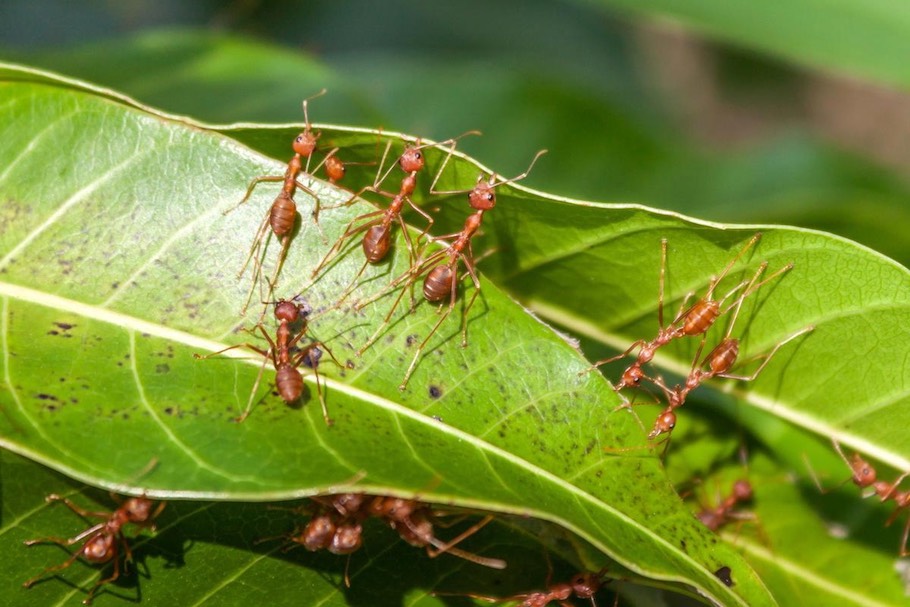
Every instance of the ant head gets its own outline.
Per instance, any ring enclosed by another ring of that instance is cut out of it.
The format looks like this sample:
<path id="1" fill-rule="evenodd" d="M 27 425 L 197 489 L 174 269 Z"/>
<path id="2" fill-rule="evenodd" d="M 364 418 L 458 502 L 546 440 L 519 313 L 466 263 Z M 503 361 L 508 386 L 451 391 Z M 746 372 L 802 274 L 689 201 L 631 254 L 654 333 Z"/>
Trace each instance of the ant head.
<path id="1" fill-rule="evenodd" d="M 743 502 L 751 500 L 753 495 L 753 490 L 751 484 L 746 480 L 741 479 L 736 481 L 733 486 L 733 495 L 737 501 Z"/>
<path id="2" fill-rule="evenodd" d="M 137 498 L 129 498 L 124 503 L 123 508 L 127 515 L 130 522 L 137 523 L 145 522 L 149 520 L 152 510 L 153 502 L 146 498 L 141 497 Z"/>
<path id="3" fill-rule="evenodd" d="M 642 379 L 646 376 L 639 365 L 634 363 L 624 371 L 620 381 L 616 388 L 618 390 L 627 387 L 636 387 L 640 386 Z"/>
<path id="4" fill-rule="evenodd" d="M 491 182 L 484 182 L 481 177 L 478 182 L 469 194 L 469 203 L 471 207 L 477 210 L 489 210 L 495 207 L 496 203 L 495 184 Z"/>
<path id="5" fill-rule="evenodd" d="M 337 495 L 333 501 L 333 505 L 342 515 L 349 516 L 361 510 L 366 499 L 365 495 L 361 493 L 345 493 Z"/>
<path id="6" fill-rule="evenodd" d="M 292 301 L 284 300 L 280 300 L 275 305 L 275 309 L 274 313 L 277 320 L 281 322 L 294 322 L 299 318 L 301 311 L 297 304 Z"/>
<path id="7" fill-rule="evenodd" d="M 420 145 L 408 145 L 398 160 L 399 165 L 404 172 L 411 173 L 419 171 L 423 169 L 425 165 L 425 158 Z"/>
<path id="8" fill-rule="evenodd" d="M 660 414 L 655 421 L 654 426 L 648 438 L 652 439 L 663 433 L 671 432 L 675 428 L 676 422 L 676 414 L 671 410 L 666 410 Z"/>
<path id="9" fill-rule="evenodd" d="M 305 130 L 298 134 L 292 145 L 294 152 L 302 156 L 308 157 L 316 150 L 319 134 L 314 134 L 308 125 Z"/>
<path id="10" fill-rule="evenodd" d="M 876 480 L 877 475 L 875 469 L 868 463 L 859 456 L 859 454 L 854 453 L 851 460 L 851 467 L 853 471 L 853 481 L 856 485 L 864 488 L 872 485 Z"/>
<path id="11" fill-rule="evenodd" d="M 346 167 L 343 161 L 336 156 L 332 155 L 325 158 L 325 170 L 330 182 L 334 183 L 343 179 L 346 173 Z"/>
<path id="12" fill-rule="evenodd" d="M 362 543 L 362 526 L 357 523 L 346 523 L 338 526 L 328 548 L 329 552 L 340 555 L 353 553 L 361 547 Z"/>
<path id="13" fill-rule="evenodd" d="M 587 572 L 577 574 L 572 578 L 570 583 L 575 594 L 579 598 L 584 599 L 593 597 L 601 585 L 601 574 Z"/>

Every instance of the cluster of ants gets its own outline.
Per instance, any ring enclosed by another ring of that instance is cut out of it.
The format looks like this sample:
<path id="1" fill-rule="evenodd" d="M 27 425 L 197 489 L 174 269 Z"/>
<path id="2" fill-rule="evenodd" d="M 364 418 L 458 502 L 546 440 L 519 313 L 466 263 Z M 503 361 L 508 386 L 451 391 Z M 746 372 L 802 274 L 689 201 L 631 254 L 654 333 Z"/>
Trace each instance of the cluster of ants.
<path id="1" fill-rule="evenodd" d="M 351 220 L 310 275 L 315 280 L 346 251 L 345 244 L 360 235 L 365 261 L 332 309 L 349 298 L 368 265 L 382 262 L 390 252 L 393 226 L 399 224 L 408 256 L 408 269 L 368 298 L 353 304 L 357 311 L 398 289 L 398 294 L 383 321 L 357 354 L 361 354 L 377 341 L 406 294 L 422 279 L 424 299 L 441 305 L 440 317 L 417 347 L 399 388 L 404 391 L 428 342 L 455 308 L 459 282 L 469 275 L 475 289 L 462 310 L 462 346 L 467 346 L 467 314 L 481 289 L 471 242 L 481 228 L 483 215 L 496 206 L 496 188 L 525 178 L 543 151 L 537 153 L 526 171 L 510 179 L 482 175 L 470 190 L 443 191 L 434 189 L 461 137 L 434 144 L 408 143 L 396 163 L 404 174 L 397 192 L 382 189 L 394 166 L 384 169 L 392 142 L 384 149 L 374 181 L 337 206 L 349 205 L 368 192 L 391 200 L 387 208 L 362 214 Z M 731 334 L 745 300 L 792 268 L 790 263 L 766 276 L 768 262 L 762 262 L 753 274 L 716 299 L 716 290 L 740 259 L 760 240 L 757 233 L 710 282 L 705 295 L 690 305 L 694 293 L 687 294 L 672 321 L 664 325 L 663 311 L 668 242 L 662 239 L 658 297 L 658 333 L 651 341 L 638 340 L 619 355 L 596 362 L 582 374 L 637 352 L 635 359 L 624 371 L 614 389 L 655 387 L 667 403 L 647 434 L 649 442 L 664 434 L 666 446 L 677 421 L 677 410 L 684 405 L 690 392 L 712 377 L 752 382 L 784 345 L 814 329 L 810 326 L 797 331 L 751 361 L 759 366 L 749 375 L 735 373 L 740 341 Z M 299 545 L 310 551 L 326 550 L 334 554 L 351 555 L 362 546 L 364 520 L 377 519 L 388 525 L 407 543 L 425 549 L 430 558 L 447 553 L 496 570 L 506 567 L 505 561 L 469 553 L 457 545 L 493 520 L 489 514 L 447 542 L 434 535 L 441 516 L 448 513 L 417 500 L 357 493 L 318 496 L 293 511 L 310 517 L 286 536 L 284 551 Z M 313 97 L 303 101 L 305 127 L 292 142 L 294 153 L 283 176 L 256 176 L 236 207 L 246 203 L 261 182 L 282 182 L 282 189 L 263 218 L 239 275 L 252 265 L 253 278 L 242 312 L 246 312 L 257 286 L 265 282 L 269 295 L 274 293 L 297 220 L 296 192 L 302 190 L 315 200 L 312 216 L 316 227 L 322 206 L 316 193 L 298 180 L 324 170 L 329 182 L 336 183 L 345 177 L 345 164 L 338 156 L 338 148 L 330 150 L 311 172 L 309 166 L 320 136 L 311 129 L 306 105 Z M 301 346 L 312 310 L 300 294 L 271 302 L 278 325 L 273 339 L 260 320 L 250 332 L 261 334 L 269 348 L 245 342 L 198 358 L 207 358 L 237 347 L 251 349 L 264 359 L 245 410 L 236 420 L 243 421 L 250 413 L 266 364 L 271 362 L 276 371 L 275 388 L 282 400 L 292 404 L 303 395 L 302 365 L 312 368 L 325 422 L 331 424 L 317 368 L 325 351 L 337 365 L 342 366 L 326 344 L 313 340 Z M 128 565 L 133 555 L 122 528 L 128 524 L 154 530 L 154 520 L 164 507 L 143 496 L 127 498 L 111 513 L 86 511 L 59 495 L 49 495 L 47 502 L 62 502 L 82 518 L 103 520 L 70 539 L 51 537 L 26 541 L 26 545 L 49 542 L 67 547 L 80 545 L 64 563 L 50 567 L 23 584 L 27 589 L 50 573 L 66 568 L 80 558 L 92 564 L 113 564 L 112 573 L 96 582 L 83 602 L 89 604 L 100 587 L 119 579 L 122 559 Z M 424 149 L 433 146 L 449 150 L 430 186 L 430 194 L 467 194 L 472 211 L 459 232 L 433 237 L 428 234 L 435 220 L 411 201 L 419 174 L 425 167 Z M 562 607 L 571 607 L 573 598 L 587 600 L 596 607 L 594 595 L 605 584 L 605 571 L 579 573 L 568 582 L 546 583 L 546 589 L 499 598 L 475 594 L 465 595 L 490 602 L 519 602 L 522 607 L 542 607 L 554 601 Z M 646 370 L 660 348 L 684 338 L 701 338 L 689 372 L 683 382 L 672 386 Z M 837 451 L 853 472 L 852 481 L 862 488 L 872 488 L 882 501 L 895 501 L 896 509 L 889 522 L 910 505 L 910 492 L 897 489 L 909 472 L 892 483 L 876 480 L 875 470 L 856 453 L 849 461 L 835 441 Z M 732 521 L 748 517 L 737 508 L 752 499 L 752 485 L 744 478 L 735 483 L 730 494 L 713 505 L 704 505 L 696 518 L 715 532 Z M 272 233 L 282 245 L 271 278 L 263 278 L 264 256 Z M 721 340 L 702 358 L 709 330 L 728 312 L 731 318 Z M 401 215 L 407 205 L 427 221 L 427 227 L 414 238 Z M 728 585 L 734 584 L 726 566 L 715 574 Z M 903 532 L 901 556 L 906 556 L 910 520 Z M 426 246 L 434 242 L 445 246 L 434 250 Z M 351 583 L 346 565 L 344 582 Z"/>

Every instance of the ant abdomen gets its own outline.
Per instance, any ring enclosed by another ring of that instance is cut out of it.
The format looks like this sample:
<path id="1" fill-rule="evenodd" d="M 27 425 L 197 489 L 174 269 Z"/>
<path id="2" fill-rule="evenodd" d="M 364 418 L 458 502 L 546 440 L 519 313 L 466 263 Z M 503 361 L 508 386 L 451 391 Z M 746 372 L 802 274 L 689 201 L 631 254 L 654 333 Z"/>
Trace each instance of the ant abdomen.
<path id="1" fill-rule="evenodd" d="M 282 194 L 277 197 L 271 209 L 269 220 L 270 225 L 274 233 L 279 236 L 283 236 L 290 233 L 293 229 L 296 220 L 297 212 L 295 202 L 289 197 Z"/>
<path id="2" fill-rule="evenodd" d="M 288 403 L 292 403 L 296 401 L 301 397 L 303 390 L 303 379 L 300 373 L 295 367 L 290 364 L 279 364 L 276 374 L 276 388 L 281 398 Z"/>
<path id="3" fill-rule="evenodd" d="M 695 305 L 690 312 L 686 315 L 682 329 L 682 333 L 687 336 L 694 336 L 703 334 L 712 326 L 718 317 L 720 312 L 719 306 L 720 302 L 716 300 L 702 300 Z"/>
<path id="4" fill-rule="evenodd" d="M 362 243 L 363 250 L 365 257 L 369 263 L 377 263 L 383 260 L 388 252 L 390 245 L 390 226 L 380 224 L 372 227 L 365 233 Z"/>
<path id="5" fill-rule="evenodd" d="M 423 293 L 426 300 L 432 302 L 439 302 L 450 296 L 451 292 L 455 269 L 448 265 L 441 265 L 432 269 L 428 274 L 424 282 Z"/>

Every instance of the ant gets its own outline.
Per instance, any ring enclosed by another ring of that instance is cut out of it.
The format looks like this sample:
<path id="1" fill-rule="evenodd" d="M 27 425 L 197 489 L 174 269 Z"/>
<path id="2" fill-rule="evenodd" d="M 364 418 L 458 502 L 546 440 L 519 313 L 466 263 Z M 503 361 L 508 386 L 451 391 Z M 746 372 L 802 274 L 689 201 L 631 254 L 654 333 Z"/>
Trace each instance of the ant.
<path id="1" fill-rule="evenodd" d="M 465 221 L 462 231 L 433 238 L 434 243 L 451 241 L 446 248 L 434 252 L 425 258 L 417 261 L 403 274 L 396 278 L 383 290 L 364 301 L 357 303 L 354 308 L 359 310 L 398 287 L 404 285 L 382 323 L 358 353 L 359 356 L 376 341 L 391 319 L 404 294 L 424 275 L 423 292 L 424 298 L 431 303 L 443 303 L 447 298 L 449 303 L 425 338 L 418 346 L 399 389 L 403 391 L 406 387 L 424 348 L 434 334 L 454 309 L 457 295 L 458 271 L 459 263 L 463 263 L 474 285 L 474 291 L 462 311 L 462 347 L 467 347 L 467 316 L 482 287 L 476 272 L 474 255 L 471 246 L 472 239 L 481 226 L 484 213 L 496 206 L 495 188 L 524 179 L 530 172 L 537 160 L 547 150 L 541 150 L 535 155 L 527 169 L 522 173 L 510 179 L 497 180 L 497 175 L 492 173 L 486 182 L 481 174 L 472 190 L 435 193 L 468 193 L 469 204 L 475 210 Z"/>
<path id="2" fill-rule="evenodd" d="M 588 572 L 578 573 L 567 582 L 551 583 L 550 576 L 552 572 L 548 575 L 546 590 L 521 593 L 501 598 L 477 594 L 469 594 L 463 595 L 479 600 L 495 603 L 503 603 L 521 601 L 518 607 L 545 607 L 555 601 L 562 607 L 573 607 L 572 598 L 587 599 L 593 607 L 596 607 L 595 594 L 600 590 L 604 583 L 606 570 L 605 568 L 596 573 Z M 441 595 L 444 593 L 434 593 L 434 595 Z"/>
<path id="3" fill-rule="evenodd" d="M 685 297 L 676 316 L 668 325 L 663 325 L 664 289 L 668 244 L 667 239 L 661 239 L 661 262 L 659 276 L 658 309 L 658 318 L 659 328 L 657 336 L 650 342 L 643 340 L 636 341 L 623 352 L 615 356 L 596 362 L 579 374 L 587 373 L 602 365 L 621 359 L 630 354 L 636 348 L 640 348 L 636 360 L 624 371 L 620 380 L 613 388 L 618 391 L 626 387 L 638 387 L 642 379 L 646 378 L 642 367 L 652 360 L 658 349 L 676 339 L 688 336 L 702 335 L 710 329 L 720 315 L 724 314 L 741 303 L 743 299 L 777 276 L 793 268 L 791 263 L 763 281 L 756 283 L 755 278 L 764 271 L 766 264 L 761 267 L 753 279 L 741 282 L 728 292 L 719 300 L 714 299 L 715 289 L 741 257 L 758 242 L 762 234 L 756 233 L 723 269 L 720 274 L 712 278 L 705 296 L 693 305 L 686 307 L 688 300 L 695 294 L 690 292 Z M 729 306 L 723 307 L 724 302 L 740 291 L 743 291 Z"/>
<path id="4" fill-rule="evenodd" d="M 312 213 L 315 225 L 319 227 L 318 221 L 320 202 L 316 192 L 297 181 L 301 173 L 309 174 L 309 162 L 317 146 L 320 134 L 314 134 L 308 116 L 308 102 L 325 94 L 325 88 L 315 95 L 302 101 L 302 105 L 305 118 L 305 129 L 297 135 L 292 144 L 294 155 L 291 159 L 283 176 L 258 176 L 251 181 L 243 200 L 223 213 L 226 214 L 247 202 L 258 184 L 265 182 L 283 182 L 282 189 L 267 212 L 257 231 L 248 255 L 237 277 L 242 276 L 248 266 L 255 256 L 252 285 L 240 313 L 245 314 L 251 300 L 253 291 L 261 276 L 261 261 L 259 253 L 267 240 L 269 227 L 281 244 L 281 250 L 270 282 L 270 293 L 274 290 L 278 277 L 289 247 L 290 239 L 297 219 L 297 206 L 293 198 L 297 189 L 303 190 L 315 200 L 314 209 Z M 314 171 L 318 170 L 322 164 L 326 164 L 326 169 L 330 180 L 344 174 L 344 165 L 334 155 L 337 150 L 332 150 Z M 306 166 L 304 167 L 302 158 L 306 158 Z"/>
<path id="5" fill-rule="evenodd" d="M 427 504 L 411 499 L 355 493 L 344 493 L 332 495 L 311 497 L 317 508 L 306 525 L 297 527 L 287 539 L 295 544 L 301 545 L 311 552 L 325 549 L 334 554 L 350 555 L 362 546 L 362 522 L 369 518 L 377 518 L 384 521 L 399 534 L 402 539 L 413 546 L 424 548 L 431 559 L 446 552 L 489 568 L 504 569 L 507 563 L 499 559 L 483 557 L 454 547 L 492 521 L 492 515 L 488 515 L 452 540 L 445 542 L 435 536 L 433 527 L 435 519 L 439 514 Z M 345 570 L 345 584 L 350 587 L 348 561 Z M 265 538 L 259 541 L 265 541 L 277 538 Z"/>
<path id="6" fill-rule="evenodd" d="M 428 233 L 434 222 L 433 218 L 410 199 L 417 186 L 417 174 L 425 168 L 426 160 L 422 149 L 448 144 L 453 147 L 460 138 L 470 135 L 479 135 L 480 131 L 470 131 L 459 136 L 437 144 L 422 144 L 418 141 L 407 145 L 396 163 L 405 174 L 397 194 L 381 189 L 382 184 L 388 177 L 395 165 L 382 172 L 392 144 L 389 140 L 382 157 L 373 184 L 360 190 L 339 206 L 347 206 L 369 191 L 392 199 L 387 208 L 366 213 L 353 218 L 328 252 L 311 274 L 311 278 L 317 277 L 324 267 L 336 258 L 349 238 L 363 232 L 362 245 L 365 261 L 337 302 L 336 306 L 345 300 L 369 264 L 377 264 L 385 259 L 390 249 L 393 223 L 398 223 L 401 227 L 411 264 L 417 259 L 415 249 L 421 238 Z M 418 236 L 415 244 L 401 214 L 406 204 L 427 220 L 427 226 Z"/>
<path id="7" fill-rule="evenodd" d="M 770 351 L 753 359 L 762 361 L 753 373 L 747 376 L 730 373 L 738 358 L 740 339 L 729 337 L 739 309 L 738 307 L 726 335 L 718 345 L 698 364 L 705 341 L 703 339 L 696 353 L 691 370 L 684 383 L 670 388 L 659 378 L 647 378 L 658 386 L 665 394 L 668 404 L 667 408 L 659 414 L 647 439 L 653 440 L 661 434 L 670 432 L 675 428 L 676 422 L 675 410 L 684 404 L 689 393 L 707 380 L 715 377 L 745 381 L 754 381 L 767 365 L 779 349 L 794 339 L 813 330 L 813 324 L 795 332 L 776 344 Z"/>
<path id="8" fill-rule="evenodd" d="M 755 517 L 750 514 L 737 512 L 733 509 L 738 505 L 751 501 L 753 497 L 753 489 L 748 480 L 740 479 L 734 483 L 730 494 L 714 506 L 704 506 L 696 515 L 700 522 L 712 531 L 716 532 L 722 527 L 734 520 L 747 520 Z"/>
<path id="9" fill-rule="evenodd" d="M 891 500 L 895 501 L 895 509 L 887 520 L 885 525 L 891 525 L 903 510 L 910 508 L 910 490 L 902 491 L 897 490 L 900 483 L 910 475 L 910 471 L 904 472 L 892 483 L 877 480 L 877 473 L 874 467 L 863 459 L 858 453 L 854 453 L 850 459 L 846 457 L 837 441 L 831 440 L 838 454 L 852 471 L 852 477 L 843 481 L 852 480 L 854 484 L 863 489 L 871 487 L 882 503 Z M 910 536 L 910 519 L 909 517 L 902 535 L 900 558 L 910 556 L 910 550 L 906 547 Z"/>
<path id="10" fill-rule="evenodd" d="M 41 543 L 53 543 L 66 547 L 82 542 L 81 547 L 61 564 L 49 567 L 36 576 L 23 583 L 23 587 L 30 588 L 48 573 L 68 568 L 80 557 L 91 564 L 104 564 L 113 561 L 113 571 L 111 575 L 96 582 L 82 603 L 87 605 L 91 603 L 96 592 L 102 585 L 114 582 L 120 575 L 120 554 L 122 550 L 126 564 L 133 560 L 132 551 L 122 531 L 124 525 L 131 523 L 138 527 L 155 530 L 155 520 L 167 503 L 163 501 L 154 509 L 154 502 L 143 496 L 129 498 L 121 502 L 114 494 L 110 495 L 121 504 L 112 512 L 94 512 L 83 509 L 66 498 L 56 494 L 50 494 L 44 499 L 48 503 L 62 502 L 80 517 L 101 519 L 105 520 L 68 539 L 49 537 L 24 541 L 26 547 Z"/>
<path id="11" fill-rule="evenodd" d="M 263 363 L 253 387 L 245 410 L 235 421 L 241 423 L 247 418 L 251 411 L 253 403 L 266 363 L 271 361 L 276 371 L 275 387 L 280 397 L 288 404 L 296 402 L 303 394 L 303 377 L 299 370 L 300 364 L 305 364 L 313 369 L 316 387 L 326 425 L 334 424 L 328 413 L 317 367 L 323 351 L 327 352 L 338 366 L 342 366 L 325 344 L 318 341 L 313 341 L 293 352 L 297 344 L 308 332 L 307 318 L 311 311 L 310 306 L 299 300 L 290 301 L 281 299 L 275 302 L 274 314 L 279 324 L 274 341 L 260 322 L 249 332 L 254 333 L 257 328 L 269 344 L 269 348 L 264 350 L 255 345 L 248 343 L 236 344 L 207 355 L 193 354 L 196 359 L 206 359 L 236 348 L 245 347 L 263 356 Z M 303 321 L 300 330 L 292 337 L 292 325 L 299 321 Z"/>

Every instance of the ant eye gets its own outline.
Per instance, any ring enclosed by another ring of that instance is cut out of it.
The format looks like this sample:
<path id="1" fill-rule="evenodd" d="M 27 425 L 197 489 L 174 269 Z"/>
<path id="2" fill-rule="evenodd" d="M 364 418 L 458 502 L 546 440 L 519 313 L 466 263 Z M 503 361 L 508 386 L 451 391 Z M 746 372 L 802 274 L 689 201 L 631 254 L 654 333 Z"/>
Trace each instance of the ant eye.
<path id="1" fill-rule="evenodd" d="M 495 198 L 494 194 L 490 193 L 489 192 L 486 196 L 486 199 L 491 202 L 495 200 Z"/>
<path id="2" fill-rule="evenodd" d="M 303 136 L 302 135 L 298 135 L 295 139 L 295 142 L 298 143 L 302 142 L 303 138 Z"/>

